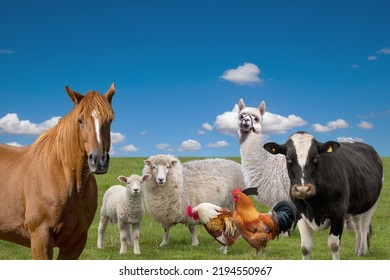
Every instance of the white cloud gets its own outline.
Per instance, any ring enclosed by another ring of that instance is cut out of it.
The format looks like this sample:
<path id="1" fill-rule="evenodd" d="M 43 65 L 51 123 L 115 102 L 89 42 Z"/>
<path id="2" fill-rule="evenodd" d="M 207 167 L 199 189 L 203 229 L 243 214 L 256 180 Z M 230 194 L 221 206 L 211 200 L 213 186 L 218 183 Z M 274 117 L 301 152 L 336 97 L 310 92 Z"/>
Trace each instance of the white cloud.
<path id="1" fill-rule="evenodd" d="M 202 127 L 204 130 L 211 131 L 213 130 L 213 126 L 208 123 L 203 123 Z"/>
<path id="2" fill-rule="evenodd" d="M 5 144 L 16 147 L 22 147 L 24 146 L 16 142 L 10 142 Z"/>
<path id="3" fill-rule="evenodd" d="M 286 117 L 276 114 L 266 112 L 263 119 L 262 128 L 262 134 L 284 134 L 289 130 L 298 127 L 302 127 L 308 123 L 300 117 L 295 115 L 290 115 Z M 226 112 L 216 117 L 215 126 L 220 133 L 235 136 L 237 135 L 238 127 L 238 105 L 236 104 L 232 111 Z"/>
<path id="4" fill-rule="evenodd" d="M 136 152 L 139 150 L 133 145 L 127 145 L 122 147 L 121 146 L 121 151 L 128 152 Z"/>
<path id="5" fill-rule="evenodd" d="M 166 151 L 170 152 L 174 151 L 173 150 L 170 144 L 162 143 L 158 144 L 156 146 L 157 149 Z"/>
<path id="6" fill-rule="evenodd" d="M 377 52 L 379 53 L 383 53 L 381 54 L 389 55 L 390 53 L 390 48 L 382 48 L 382 49 Z"/>
<path id="7" fill-rule="evenodd" d="M 229 143 L 224 140 L 220 140 L 222 141 L 218 141 L 214 143 L 210 143 L 209 142 L 208 147 L 214 148 L 218 148 L 225 147 L 229 146 Z"/>
<path id="8" fill-rule="evenodd" d="M 287 133 L 287 131 L 296 127 L 301 127 L 307 124 L 307 122 L 300 117 L 295 115 L 290 115 L 286 117 L 268 112 L 266 112 L 264 116 L 264 117 L 262 125 L 262 133 L 267 135 L 274 134 L 283 134 Z"/>
<path id="9" fill-rule="evenodd" d="M 230 69 L 225 71 L 223 75 L 220 78 L 231 82 L 236 84 L 243 85 L 248 85 L 255 84 L 262 85 L 265 81 L 259 78 L 261 71 L 258 66 L 252 63 L 244 63 L 244 65 L 240 66 L 239 66 L 235 69 Z"/>
<path id="10" fill-rule="evenodd" d="M 377 56 L 368 56 L 367 60 L 368 59 L 370 61 L 376 61 L 377 60 Z"/>
<path id="11" fill-rule="evenodd" d="M 39 124 L 35 124 L 28 120 L 20 120 L 17 114 L 13 113 L 9 113 L 0 119 L 0 134 L 25 135 L 38 135 L 42 133 L 52 127 L 56 125 L 61 118 L 62 117 L 54 117 Z"/>
<path id="12" fill-rule="evenodd" d="M 15 52 L 11 50 L 7 49 L 1 49 L 0 52 L 0 54 L 9 55 L 16 53 Z"/>
<path id="13" fill-rule="evenodd" d="M 238 127 L 238 115 L 239 109 L 237 103 L 232 110 L 233 111 L 229 111 L 217 116 L 215 122 L 215 126 L 220 133 L 235 136 L 237 135 Z"/>
<path id="14" fill-rule="evenodd" d="M 356 142 L 364 142 L 362 138 L 358 138 L 346 137 L 338 137 L 337 140 L 339 142 L 351 142 L 349 143 Z"/>
<path id="15" fill-rule="evenodd" d="M 352 69 L 357 69 L 359 66 L 360 65 L 354 64 L 350 66 Z"/>
<path id="16" fill-rule="evenodd" d="M 125 136 L 123 134 L 119 133 L 112 132 L 110 133 L 111 137 L 111 142 L 112 144 L 116 144 L 122 142 L 125 138 Z"/>
<path id="17" fill-rule="evenodd" d="M 180 151 L 192 151 L 199 150 L 201 149 L 201 145 L 198 141 L 190 139 L 187 140 L 182 142 L 182 143 L 178 149 Z"/>
<path id="18" fill-rule="evenodd" d="M 373 124 L 370 123 L 366 121 L 362 121 L 357 125 L 359 128 L 366 129 L 371 129 L 373 128 Z"/>
<path id="19" fill-rule="evenodd" d="M 319 124 L 313 124 L 313 127 L 314 131 L 321 133 L 323 133 L 331 131 L 338 129 L 345 128 L 349 127 L 348 123 L 345 121 L 341 119 L 336 119 L 338 120 L 328 122 L 326 126 Z"/>

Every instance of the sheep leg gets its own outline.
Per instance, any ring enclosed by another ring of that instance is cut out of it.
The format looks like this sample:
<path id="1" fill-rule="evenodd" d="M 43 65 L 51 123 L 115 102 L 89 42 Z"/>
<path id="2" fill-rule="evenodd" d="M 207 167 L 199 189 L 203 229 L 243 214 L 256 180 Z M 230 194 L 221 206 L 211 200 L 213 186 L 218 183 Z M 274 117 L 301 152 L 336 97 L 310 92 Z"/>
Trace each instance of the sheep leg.
<path id="1" fill-rule="evenodd" d="M 169 243 L 169 236 L 170 226 L 165 227 L 164 225 L 164 234 L 163 239 L 160 245 L 160 247 L 167 246 Z"/>
<path id="2" fill-rule="evenodd" d="M 125 224 L 119 221 L 118 222 L 118 227 L 120 235 L 120 241 L 121 245 L 119 254 L 125 254 L 127 253 L 128 235 L 129 228 L 129 224 Z"/>
<path id="3" fill-rule="evenodd" d="M 98 249 L 102 249 L 104 246 L 104 238 L 107 225 L 109 220 L 107 216 L 102 215 L 100 218 L 100 220 L 98 228 L 98 236 L 97 247 Z"/>
<path id="4" fill-rule="evenodd" d="M 141 254 L 140 249 L 139 243 L 140 229 L 140 223 L 135 223 L 131 225 L 132 233 L 131 232 L 132 238 L 132 239 L 134 246 L 133 251 L 135 255 L 139 255 Z"/>
<path id="5" fill-rule="evenodd" d="M 192 246 L 197 246 L 199 245 L 199 241 L 197 237 L 195 229 L 195 225 L 188 225 L 188 228 L 190 232 L 192 240 Z"/>

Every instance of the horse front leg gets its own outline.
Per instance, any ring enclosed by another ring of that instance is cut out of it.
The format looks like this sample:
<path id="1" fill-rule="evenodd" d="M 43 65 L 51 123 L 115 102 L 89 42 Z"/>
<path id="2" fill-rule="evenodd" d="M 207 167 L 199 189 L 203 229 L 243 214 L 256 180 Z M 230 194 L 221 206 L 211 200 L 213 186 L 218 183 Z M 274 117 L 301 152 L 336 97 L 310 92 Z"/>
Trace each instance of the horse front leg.
<path id="1" fill-rule="evenodd" d="M 43 224 L 34 229 L 29 229 L 29 232 L 31 240 L 31 245 L 32 259 L 41 260 L 49 260 L 53 259 L 53 253 L 54 241 L 52 235 L 50 234 L 49 227 L 45 224 Z"/>
<path id="2" fill-rule="evenodd" d="M 82 233 L 76 242 L 74 242 L 72 246 L 64 247 L 60 247 L 60 248 L 57 260 L 77 260 L 83 251 L 85 247 L 87 240 L 87 229 L 86 231 Z"/>

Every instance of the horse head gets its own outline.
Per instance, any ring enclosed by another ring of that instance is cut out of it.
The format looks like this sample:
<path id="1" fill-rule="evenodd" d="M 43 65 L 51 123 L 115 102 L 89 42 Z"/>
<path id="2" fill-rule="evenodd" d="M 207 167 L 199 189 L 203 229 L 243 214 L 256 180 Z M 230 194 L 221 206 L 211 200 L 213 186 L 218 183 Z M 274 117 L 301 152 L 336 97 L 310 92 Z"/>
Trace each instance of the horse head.
<path id="1" fill-rule="evenodd" d="M 115 92 L 114 84 L 112 84 L 109 90 L 103 95 L 95 91 L 90 91 L 83 95 L 72 90 L 66 86 L 66 90 L 69 96 L 75 105 L 74 109 L 75 113 L 74 125 L 78 126 L 78 141 L 87 158 L 88 165 L 91 172 L 97 174 L 103 174 L 107 172 L 109 164 L 109 152 L 111 143 L 110 128 L 114 115 L 111 104 L 112 98 Z"/>

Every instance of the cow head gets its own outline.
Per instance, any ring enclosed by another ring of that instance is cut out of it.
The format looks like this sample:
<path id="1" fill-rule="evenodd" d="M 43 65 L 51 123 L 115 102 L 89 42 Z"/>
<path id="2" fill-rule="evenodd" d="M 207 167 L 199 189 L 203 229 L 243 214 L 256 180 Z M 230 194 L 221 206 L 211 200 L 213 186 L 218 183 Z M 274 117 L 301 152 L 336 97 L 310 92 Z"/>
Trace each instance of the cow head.
<path id="1" fill-rule="evenodd" d="M 330 155 L 336 151 L 340 146 L 339 142 L 330 141 L 323 143 L 317 141 L 312 135 L 305 132 L 298 132 L 291 135 L 288 139 L 286 143 L 281 145 L 276 143 L 271 142 L 264 145 L 265 149 L 272 154 L 284 154 L 286 158 L 287 168 L 291 184 L 290 194 L 292 198 L 301 199 L 306 199 L 316 195 L 316 188 L 314 180 L 319 165 L 321 161 L 322 156 L 326 155 Z"/>

